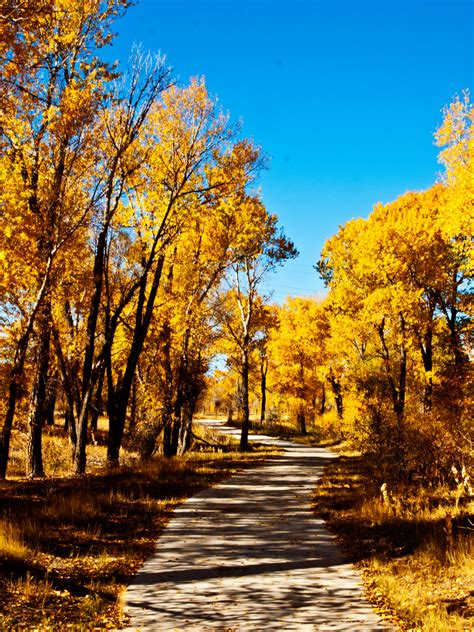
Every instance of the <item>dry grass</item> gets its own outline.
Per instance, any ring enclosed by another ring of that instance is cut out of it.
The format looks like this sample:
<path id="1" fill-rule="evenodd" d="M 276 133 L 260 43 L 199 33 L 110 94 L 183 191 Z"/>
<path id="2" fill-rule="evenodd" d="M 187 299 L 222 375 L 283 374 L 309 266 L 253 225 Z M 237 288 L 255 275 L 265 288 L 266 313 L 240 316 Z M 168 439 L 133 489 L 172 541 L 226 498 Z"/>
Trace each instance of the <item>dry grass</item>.
<path id="1" fill-rule="evenodd" d="M 456 506 L 456 492 L 447 489 L 427 490 L 420 487 L 404 487 L 383 496 L 375 486 L 362 457 L 344 457 L 330 464 L 315 493 L 315 510 L 326 519 L 348 555 L 362 569 L 369 598 L 403 630 L 431 630 L 436 632 L 474 629 L 474 510 L 474 505 L 466 498 Z"/>
<path id="2" fill-rule="evenodd" d="M 10 471 L 17 474 L 15 479 L 0 483 L 0 629 L 76 630 L 117 629 L 124 623 L 120 608 L 120 595 L 147 557 L 152 554 L 156 540 L 165 527 L 174 508 L 188 497 L 213 484 L 244 467 L 263 461 L 276 452 L 266 448 L 243 454 L 233 451 L 228 441 L 214 451 L 202 451 L 191 453 L 182 458 L 166 459 L 158 457 L 145 464 L 138 464 L 132 455 L 125 455 L 127 464 L 112 473 L 104 471 L 105 448 L 99 444 L 91 448 L 94 469 L 86 477 L 74 477 L 63 474 L 69 470 L 69 447 L 56 428 L 45 441 L 46 465 L 48 457 L 56 477 L 32 481 L 20 477 L 23 465 L 17 455 Z M 18 437 L 14 449 L 18 456 L 22 447 Z M 217 437 L 206 435 L 208 440 L 218 443 Z"/>
<path id="3" fill-rule="evenodd" d="M 332 427 L 336 428 L 337 424 L 335 422 L 336 416 L 329 413 L 325 415 L 324 427 L 319 419 L 316 423 L 307 423 L 307 435 L 302 435 L 295 425 L 295 423 L 288 419 L 282 419 L 261 423 L 259 419 L 250 419 L 250 432 L 275 437 L 286 440 L 294 441 L 305 445 L 327 447 L 341 444 L 341 433 L 335 429 L 333 433 Z M 241 423 L 237 420 L 233 420 L 231 425 L 237 428 L 241 428 Z"/>
<path id="4" fill-rule="evenodd" d="M 4 519 L 0 521 L 0 550 L 3 556 L 14 559 L 21 559 L 25 557 L 28 550 L 24 543 L 24 539 L 22 536 L 20 528 L 8 520 Z"/>

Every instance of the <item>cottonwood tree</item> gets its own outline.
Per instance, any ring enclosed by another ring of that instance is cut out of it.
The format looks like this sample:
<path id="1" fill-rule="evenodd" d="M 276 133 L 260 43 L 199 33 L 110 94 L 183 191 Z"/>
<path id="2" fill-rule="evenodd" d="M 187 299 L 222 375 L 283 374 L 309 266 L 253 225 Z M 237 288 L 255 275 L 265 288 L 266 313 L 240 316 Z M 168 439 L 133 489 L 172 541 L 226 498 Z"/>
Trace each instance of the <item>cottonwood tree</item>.
<path id="1" fill-rule="evenodd" d="M 229 356 L 234 358 L 233 365 L 240 375 L 242 426 L 240 444 L 241 450 L 248 450 L 248 438 L 250 418 L 249 403 L 249 382 L 251 355 L 256 347 L 265 318 L 264 302 L 259 289 L 266 275 L 288 259 L 297 256 L 297 251 L 293 244 L 282 232 L 278 232 L 276 216 L 268 214 L 259 197 L 255 195 L 245 199 L 248 227 L 257 227 L 257 233 L 251 236 L 246 248 L 239 258 L 230 268 L 230 273 L 227 279 L 227 290 L 222 293 L 218 308 L 218 315 L 223 335 L 230 344 Z"/>
<path id="2" fill-rule="evenodd" d="M 326 371 L 327 361 L 327 340 L 329 336 L 329 320 L 325 305 L 313 298 L 296 297 L 287 299 L 278 310 L 278 326 L 272 330 L 269 346 L 272 388 L 285 397 L 296 410 L 296 419 L 299 430 L 302 434 L 307 434 L 307 421 L 309 416 L 314 417 L 316 402 L 321 392 L 324 381 L 322 375 Z M 334 371 L 331 367 L 327 369 L 327 380 L 335 379 Z M 338 397 L 342 398 L 340 391 L 336 387 L 335 398 L 338 403 Z"/>
<path id="3" fill-rule="evenodd" d="M 155 355 L 155 367 L 160 379 L 153 379 L 153 389 L 160 385 L 162 406 L 159 422 L 152 422 L 145 434 L 141 455 L 146 458 L 154 451 L 157 434 L 163 429 L 163 451 L 166 457 L 185 452 L 190 446 L 192 419 L 196 404 L 205 383 L 204 376 L 211 354 L 210 350 L 215 336 L 210 297 L 231 263 L 235 261 L 242 249 L 242 236 L 248 233 L 247 217 L 239 202 L 260 163 L 260 152 L 244 139 L 230 143 L 230 137 L 206 165 L 207 190 L 199 195 L 186 197 L 186 213 L 182 216 L 177 236 L 169 248 L 165 262 L 164 281 L 158 296 L 159 307 L 154 315 L 153 332 L 146 347 L 160 346 L 162 352 Z"/>
<path id="4" fill-rule="evenodd" d="M 108 458 L 111 464 L 117 461 L 133 377 L 153 315 L 154 307 L 164 269 L 168 269 L 167 278 L 172 278 L 178 273 L 173 269 L 183 244 L 193 231 L 197 240 L 194 246 L 195 266 L 188 268 L 190 283 L 184 315 L 180 357 L 180 390 L 176 391 L 171 420 L 172 434 L 171 452 L 175 452 L 181 426 L 181 413 L 186 402 L 190 404 L 189 382 L 186 378 L 193 321 L 211 287 L 226 266 L 226 252 L 229 248 L 228 237 L 225 232 L 221 251 L 218 242 L 214 242 L 214 260 L 211 254 L 209 241 L 204 252 L 200 229 L 206 224 L 209 231 L 217 233 L 226 222 L 213 223 L 212 206 L 216 197 L 229 195 L 228 191 L 236 186 L 233 174 L 221 179 L 220 174 L 229 151 L 236 153 L 239 144 L 231 151 L 228 144 L 233 135 L 226 116 L 222 114 L 208 94 L 203 81 L 193 80 L 188 88 L 171 88 L 163 94 L 162 103 L 155 108 L 150 119 L 150 134 L 157 133 L 156 142 L 148 154 L 149 168 L 140 174 L 131 203 L 135 210 L 132 219 L 136 239 L 135 248 L 139 252 L 138 265 L 140 284 L 134 309 L 133 337 L 122 377 L 114 373 L 110 353 L 107 361 L 110 431 Z M 252 150 L 239 157 L 241 170 L 247 162 L 252 167 L 254 159 Z M 198 217 L 203 212 L 210 214 L 206 219 Z"/>
<path id="5" fill-rule="evenodd" d="M 11 431 L 20 382 L 31 337 L 35 333 L 35 376 L 33 380 L 30 412 L 27 469 L 30 476 L 42 475 L 41 430 L 44 417 L 50 349 L 51 300 L 56 282 L 55 264 L 57 257 L 87 220 L 95 201 L 95 189 L 89 177 L 93 164 L 89 149 L 98 106 L 106 93 L 111 75 L 111 68 L 97 58 L 96 52 L 111 40 L 110 27 L 115 18 L 126 8 L 127 2 L 123 0 L 62 2 L 58 0 L 48 3 L 14 2 L 4 6 L 0 18 L 1 37 L 3 50 L 0 74 L 0 87 L 2 99 L 1 130 L 1 168 L 3 180 L 9 180 L 8 195 L 2 197 L 7 227 L 7 238 L 17 237 L 15 248 L 7 241 L 7 252 L 15 270 L 14 250 L 28 252 L 25 263 L 34 269 L 25 276 L 29 283 L 20 308 L 22 325 L 18 336 L 10 373 L 8 402 L 0 442 L 0 476 L 5 477 Z M 18 228 L 21 224 L 25 227 L 24 238 Z"/>

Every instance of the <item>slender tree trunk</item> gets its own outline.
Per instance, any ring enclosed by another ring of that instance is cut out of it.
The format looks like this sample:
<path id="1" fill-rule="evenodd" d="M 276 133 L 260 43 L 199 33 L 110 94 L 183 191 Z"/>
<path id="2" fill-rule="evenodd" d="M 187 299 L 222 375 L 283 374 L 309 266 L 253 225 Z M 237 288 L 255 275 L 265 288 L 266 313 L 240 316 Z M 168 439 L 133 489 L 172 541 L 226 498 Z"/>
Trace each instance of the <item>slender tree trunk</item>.
<path id="1" fill-rule="evenodd" d="M 431 329 L 425 333 L 423 343 L 420 348 L 425 372 L 428 376 L 425 385 L 423 401 L 423 409 L 425 413 L 430 411 L 432 409 L 433 387 L 433 380 L 432 376 L 433 366 L 432 339 L 432 331 Z"/>
<path id="2" fill-rule="evenodd" d="M 29 331 L 27 336 L 25 333 L 20 340 L 17 349 L 11 374 L 9 386 L 9 393 L 6 413 L 0 437 L 0 479 L 5 479 L 9 457 L 9 450 L 11 435 L 17 400 L 19 396 L 21 389 L 20 383 L 23 371 L 29 339 Z"/>
<path id="3" fill-rule="evenodd" d="M 168 382 L 165 389 L 162 419 L 163 435 L 163 455 L 168 458 L 172 458 L 172 431 L 173 409 L 172 400 L 173 402 L 173 387 L 172 383 L 173 381 L 171 375 L 169 375 L 170 382 Z M 169 370 L 171 374 L 171 366 L 169 366 Z"/>
<path id="4" fill-rule="evenodd" d="M 0 436 L 0 479 L 5 479 L 8 462 L 10 441 L 17 400 L 21 391 L 20 385 L 25 363 L 30 339 L 35 321 L 38 313 L 43 303 L 44 297 L 48 287 L 55 251 L 48 258 L 45 271 L 43 275 L 42 282 L 37 294 L 35 305 L 30 315 L 24 331 L 17 345 L 10 375 L 10 379 L 8 387 L 8 399 L 6 412 Z"/>
<path id="5" fill-rule="evenodd" d="M 197 399 L 193 399 L 186 404 L 183 409 L 183 417 L 181 426 L 179 439 L 178 454 L 181 455 L 185 454 L 190 448 L 191 444 L 192 428 L 193 417 L 195 412 Z"/>
<path id="6" fill-rule="evenodd" d="M 163 453 L 165 457 L 172 457 L 171 437 L 173 405 L 174 379 L 171 358 L 171 329 L 169 323 L 165 323 L 161 335 L 160 340 L 162 344 L 164 359 L 165 383 L 163 397 L 163 412 L 162 416 L 163 436 Z"/>
<path id="7" fill-rule="evenodd" d="M 66 395 L 66 399 L 65 422 L 65 429 L 68 433 L 70 443 L 73 448 L 72 459 L 74 463 L 74 455 L 75 447 L 77 443 L 77 439 L 75 419 L 74 412 L 74 404 L 73 400 Z"/>
<path id="8" fill-rule="evenodd" d="M 299 430 L 302 435 L 307 435 L 306 418 L 304 407 L 303 405 L 300 405 L 298 409 L 297 416 L 297 422 Z"/>
<path id="9" fill-rule="evenodd" d="M 103 404 L 102 399 L 103 384 L 105 373 L 103 369 L 98 378 L 97 385 L 95 391 L 90 418 L 90 428 L 92 432 L 96 432 L 98 427 L 98 420 L 101 413 Z"/>
<path id="10" fill-rule="evenodd" d="M 242 353 L 242 360 L 241 375 L 242 379 L 241 390 L 242 403 L 241 401 L 242 423 L 240 445 L 240 451 L 248 451 L 249 447 L 248 438 L 250 421 L 249 400 L 249 362 L 248 353 L 245 349 Z"/>
<path id="11" fill-rule="evenodd" d="M 45 407 L 46 413 L 46 417 L 45 421 L 48 426 L 54 426 L 55 422 L 55 413 L 57 397 L 58 384 L 57 380 L 58 380 L 57 372 L 55 372 L 54 375 L 50 376 L 48 380 L 48 384 L 46 396 L 46 402 Z"/>
<path id="12" fill-rule="evenodd" d="M 42 457 L 42 430 L 45 423 L 47 414 L 46 403 L 46 398 L 48 387 L 48 375 L 50 356 L 51 330 L 51 302 L 48 296 L 38 314 L 37 322 L 39 339 L 35 361 L 36 368 L 32 391 L 28 426 L 26 464 L 26 473 L 28 478 L 40 477 L 44 476 L 44 471 Z"/>
<path id="13" fill-rule="evenodd" d="M 190 371 L 189 346 L 190 330 L 186 329 L 183 340 L 181 353 L 177 372 L 176 389 L 174 408 L 171 444 L 171 451 L 173 456 L 179 453 L 180 445 L 180 438 L 184 421 L 183 409 L 190 401 L 192 397 L 193 386 L 191 382 L 195 378 Z"/>
<path id="14" fill-rule="evenodd" d="M 130 409 L 130 413 L 128 429 L 129 434 L 132 435 L 136 427 L 137 411 L 137 374 L 135 373 L 133 378 L 131 394 Z"/>
<path id="15" fill-rule="evenodd" d="M 343 418 L 343 401 L 341 385 L 340 384 L 331 371 L 329 376 L 329 380 L 333 391 L 337 414 L 338 418 L 341 419 Z"/>
<path id="16" fill-rule="evenodd" d="M 140 285 L 133 338 L 127 361 L 125 372 L 122 381 L 114 390 L 109 379 L 109 400 L 112 396 L 116 400 L 109 413 L 109 437 L 107 453 L 107 462 L 110 467 L 117 467 L 119 460 L 119 454 L 124 431 L 127 410 L 130 398 L 134 376 L 151 321 L 156 296 L 160 282 L 164 261 L 164 255 L 159 255 L 156 268 L 153 274 L 151 288 L 146 299 L 147 281 L 147 274 L 143 276 Z M 108 351 L 110 356 L 111 344 Z M 109 357 L 109 365 L 111 361 Z"/>
<path id="17" fill-rule="evenodd" d="M 266 416 L 266 388 L 268 365 L 268 360 L 265 358 L 263 358 L 261 366 L 261 400 L 260 423 L 264 424 Z"/>
<path id="18" fill-rule="evenodd" d="M 77 438 L 73 455 L 73 471 L 75 475 L 85 475 L 86 467 L 87 426 L 87 423 L 96 377 L 94 370 L 91 375 L 91 381 L 88 389 L 83 396 L 81 409 L 78 416 L 77 420 L 75 433 Z"/>
<path id="19" fill-rule="evenodd" d="M 395 408 L 397 419 L 399 441 L 400 445 L 404 445 L 404 417 L 406 393 L 407 358 L 406 348 L 402 344 L 400 349 L 399 370 L 399 380 L 398 397 Z"/>
<path id="20" fill-rule="evenodd" d="M 320 416 L 323 416 L 325 412 L 326 400 L 326 394 L 325 385 L 323 381 L 322 386 L 321 394 L 320 407 L 319 412 Z"/>

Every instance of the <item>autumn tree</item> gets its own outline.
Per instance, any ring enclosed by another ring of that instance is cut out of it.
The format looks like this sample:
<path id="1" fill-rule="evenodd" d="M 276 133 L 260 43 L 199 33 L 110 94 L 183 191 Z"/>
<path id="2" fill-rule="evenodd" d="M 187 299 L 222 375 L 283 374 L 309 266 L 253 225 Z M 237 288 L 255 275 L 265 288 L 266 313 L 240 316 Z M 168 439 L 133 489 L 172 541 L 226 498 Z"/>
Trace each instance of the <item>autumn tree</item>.
<path id="1" fill-rule="evenodd" d="M 258 149 L 246 140 L 234 141 L 230 134 L 227 139 L 221 137 L 219 146 L 205 165 L 207 188 L 187 197 L 175 239 L 168 249 L 165 261 L 164 281 L 157 299 L 162 305 L 154 316 L 152 325 L 154 332 L 146 346 L 159 344 L 161 348 L 156 364 L 161 390 L 162 411 L 159 423 L 151 423 L 144 442 L 143 456 L 149 456 L 154 449 L 158 433 L 163 429 L 163 450 L 165 455 L 170 456 L 186 451 L 190 444 L 192 418 L 197 401 L 205 384 L 204 376 L 210 357 L 209 348 L 215 338 L 212 295 L 227 269 L 240 255 L 244 238 L 249 231 L 245 209 L 239 203 L 259 166 L 260 156 Z"/>
<path id="2" fill-rule="evenodd" d="M 323 399 L 324 378 L 336 380 L 327 363 L 327 353 L 326 346 L 329 333 L 329 323 L 325 305 L 315 298 L 289 297 L 278 311 L 278 326 L 272 331 L 269 347 L 271 366 L 271 382 L 274 389 L 287 399 L 296 412 L 297 425 L 300 432 L 306 435 L 308 417 L 314 418 L 317 400 Z"/>
<path id="3" fill-rule="evenodd" d="M 96 199 L 90 177 L 94 163 L 90 152 L 97 109 L 108 89 L 112 70 L 95 55 L 98 50 L 111 41 L 110 26 L 128 5 L 125 0 L 58 2 L 45 3 L 13 2 L 4 7 L 0 20 L 3 53 L 0 72 L 2 103 L 1 128 L 1 178 L 9 181 L 8 194 L 1 199 L 6 221 L 7 252 L 12 268 L 24 266 L 28 285 L 20 307 L 22 324 L 12 360 L 9 383 L 9 399 L 0 442 L 0 476 L 5 476 L 11 430 L 19 387 L 31 336 L 35 334 L 35 376 L 33 380 L 29 425 L 28 472 L 30 476 L 41 475 L 43 471 L 41 456 L 41 429 L 45 414 L 45 400 L 50 351 L 51 300 L 56 281 L 55 263 L 59 253 L 64 250 L 87 219 Z M 19 253 L 29 252 L 25 264 L 17 264 Z M 17 229 L 20 224 L 27 229 L 22 233 Z"/>
<path id="4" fill-rule="evenodd" d="M 457 100 L 445 113 L 445 121 L 438 132 L 438 138 L 449 145 L 440 158 L 448 164 L 445 182 L 423 192 L 405 194 L 392 203 L 376 206 L 367 220 L 359 219 L 347 223 L 325 245 L 318 267 L 330 290 L 328 301 L 332 315 L 331 324 L 332 336 L 339 337 L 347 365 L 353 377 L 356 396 L 361 397 L 372 435 L 380 445 L 379 458 L 394 463 L 399 476 L 413 468 L 430 467 L 428 455 L 436 448 L 439 462 L 446 458 L 447 448 L 455 455 L 466 441 L 465 407 L 468 400 L 470 364 L 468 358 L 472 294 L 470 290 L 472 251 L 472 218 L 469 185 L 470 158 L 469 153 L 468 103 Z M 438 444 L 437 435 L 444 432 L 444 445 Z"/>
<path id="5" fill-rule="evenodd" d="M 227 281 L 228 289 L 221 296 L 218 312 L 219 321 L 224 335 L 230 344 L 229 356 L 234 358 L 233 364 L 241 378 L 241 396 L 242 428 L 240 446 L 242 450 L 248 450 L 248 436 L 250 419 L 249 402 L 249 382 L 251 353 L 256 348 L 265 320 L 265 305 L 259 289 L 265 276 L 286 260 L 296 256 L 297 252 L 292 242 L 285 237 L 282 232 L 278 232 L 276 223 L 277 219 L 275 215 L 269 215 L 258 196 L 250 196 L 245 201 L 248 230 L 255 230 L 238 260 L 232 264 Z"/>

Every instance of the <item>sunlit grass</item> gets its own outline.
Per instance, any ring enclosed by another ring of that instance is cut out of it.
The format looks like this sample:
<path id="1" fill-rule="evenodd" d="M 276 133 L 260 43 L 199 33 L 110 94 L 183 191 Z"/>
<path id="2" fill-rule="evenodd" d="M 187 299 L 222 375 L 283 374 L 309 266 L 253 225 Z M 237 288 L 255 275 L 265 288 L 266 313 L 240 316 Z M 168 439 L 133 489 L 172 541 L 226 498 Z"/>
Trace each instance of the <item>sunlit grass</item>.
<path id="1" fill-rule="evenodd" d="M 404 630 L 423 630 L 440 631 L 473 629 L 474 605 L 474 547 L 473 528 L 474 504 L 467 499 L 457 504 L 455 491 L 445 488 L 431 489 L 406 486 L 384 494 L 374 485 L 361 457 L 344 458 L 330 464 L 315 493 L 315 507 L 338 535 L 347 554 L 360 568 L 364 575 L 368 596 L 378 605 L 380 612 L 389 612 L 394 622 Z"/>
<path id="2" fill-rule="evenodd" d="M 7 558 L 13 558 L 22 559 L 28 554 L 28 549 L 25 544 L 24 539 L 19 526 L 6 519 L 0 520 L 0 556 Z"/>

